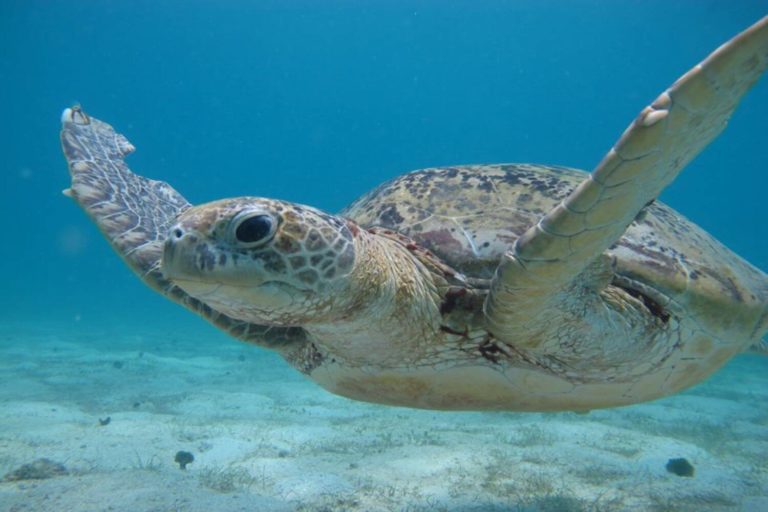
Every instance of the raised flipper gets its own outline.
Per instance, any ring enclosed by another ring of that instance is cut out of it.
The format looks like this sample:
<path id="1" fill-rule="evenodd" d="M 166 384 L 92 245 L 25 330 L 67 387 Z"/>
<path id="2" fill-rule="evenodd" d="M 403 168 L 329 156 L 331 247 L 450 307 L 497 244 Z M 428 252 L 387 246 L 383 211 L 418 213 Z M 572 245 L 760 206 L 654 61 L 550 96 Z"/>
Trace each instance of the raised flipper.
<path id="1" fill-rule="evenodd" d="M 258 325 L 236 320 L 220 313 L 187 294 L 164 277 L 160 269 L 160 264 L 165 238 L 176 217 L 191 205 L 184 197 L 166 183 L 145 178 L 132 173 L 123 159 L 135 149 L 123 135 L 116 133 L 110 125 L 88 116 L 78 107 L 64 109 L 62 116 L 61 144 L 64 154 L 68 162 L 72 183 L 63 193 L 75 200 L 97 225 L 115 250 L 129 266 L 147 285 L 205 318 L 216 326 L 241 339 L 278 350 L 305 341 L 305 332 L 299 328 L 282 328 Z"/>
<path id="2" fill-rule="evenodd" d="M 504 256 L 498 268 L 485 306 L 489 329 L 499 339 L 520 346 L 534 347 L 538 345 L 537 336 L 528 336 L 533 325 L 542 325 L 539 315 L 548 310 L 554 300 L 609 247 L 619 239 L 646 204 L 654 200 L 688 163 L 722 131 L 742 97 L 758 79 L 768 66 L 768 16 L 723 45 L 678 80 L 640 113 L 592 173 L 564 200 L 517 240 L 512 250 Z"/>

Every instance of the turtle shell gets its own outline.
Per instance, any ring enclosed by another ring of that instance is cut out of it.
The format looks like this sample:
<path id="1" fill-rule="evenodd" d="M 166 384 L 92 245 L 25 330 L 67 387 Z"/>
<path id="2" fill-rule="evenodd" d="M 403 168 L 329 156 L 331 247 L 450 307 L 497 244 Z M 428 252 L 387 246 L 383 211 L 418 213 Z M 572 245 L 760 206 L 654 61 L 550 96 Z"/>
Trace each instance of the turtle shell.
<path id="1" fill-rule="evenodd" d="M 568 195 L 588 175 L 582 171 L 562 167 L 526 164 L 498 164 L 425 169 L 406 174 L 381 185 L 346 208 L 342 214 L 366 228 L 381 227 L 397 231 L 432 252 L 448 265 L 469 277 L 491 280 L 504 252 L 510 249 L 517 238 Z M 656 290 L 656 300 L 672 304 L 707 323 L 755 329 L 754 324 L 768 321 L 764 314 L 768 293 L 765 275 L 673 209 L 657 201 L 646 207 L 620 238 L 607 251 L 613 272 L 623 287 L 634 287 L 634 293 Z"/>
<path id="2" fill-rule="evenodd" d="M 470 277 L 491 278 L 502 254 L 510 248 L 514 241 L 548 211 L 569 194 L 586 175 L 583 171 L 559 167 L 522 164 L 503 164 L 424 169 L 406 174 L 383 184 L 362 197 L 341 213 L 364 227 L 380 227 L 394 230 L 412 239 L 418 244 L 434 253 L 450 266 Z"/>

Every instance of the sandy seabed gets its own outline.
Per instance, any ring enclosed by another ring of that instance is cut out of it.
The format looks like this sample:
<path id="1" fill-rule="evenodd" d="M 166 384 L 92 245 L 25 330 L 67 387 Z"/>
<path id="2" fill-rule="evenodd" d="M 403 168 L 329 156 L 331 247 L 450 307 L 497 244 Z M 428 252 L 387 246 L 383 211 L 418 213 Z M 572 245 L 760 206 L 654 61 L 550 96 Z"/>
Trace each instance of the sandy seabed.
<path id="1" fill-rule="evenodd" d="M 355 402 L 329 394 L 290 368 L 278 357 L 210 332 L 187 333 L 154 331 L 146 334 L 3 327 L 0 331 L 0 477 L 13 474 L 0 483 L 0 511 L 460 511 L 768 511 L 768 358 L 742 355 L 708 381 L 680 395 L 646 404 L 587 413 L 452 413 L 391 408 Z M 56 469 L 46 479 L 29 479 L 18 469 L 43 457 Z M 668 459 L 684 457 L 695 467 L 694 477 L 680 477 L 665 470 Z M 179 450 L 192 452 L 195 460 L 183 471 L 173 458 Z"/>

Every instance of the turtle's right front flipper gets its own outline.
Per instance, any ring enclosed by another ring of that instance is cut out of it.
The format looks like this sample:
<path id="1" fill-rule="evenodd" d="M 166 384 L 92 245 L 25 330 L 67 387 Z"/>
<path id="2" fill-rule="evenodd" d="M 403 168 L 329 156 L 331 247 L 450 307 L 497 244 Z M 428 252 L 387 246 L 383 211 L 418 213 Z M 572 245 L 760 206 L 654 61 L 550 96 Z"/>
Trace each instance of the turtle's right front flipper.
<path id="1" fill-rule="evenodd" d="M 88 116 L 78 107 L 64 109 L 62 116 L 61 144 L 68 163 L 72 180 L 71 187 L 64 192 L 79 204 L 97 225 L 115 250 L 138 275 L 152 288 L 165 293 L 169 285 L 160 272 L 159 264 L 164 240 L 169 229 L 178 214 L 190 207 L 190 203 L 167 183 L 151 180 L 137 175 L 130 171 L 123 159 L 135 149 L 123 135 L 116 133 L 110 125 Z"/>
<path id="2" fill-rule="evenodd" d="M 123 135 L 119 134 L 108 124 L 88 116 L 78 106 L 63 110 L 61 141 L 72 179 L 71 187 L 63 192 L 81 206 L 96 224 L 115 250 L 129 266 L 146 284 L 167 297 L 200 315 L 218 327 L 241 339 L 278 350 L 305 342 L 304 329 L 258 325 L 234 319 L 215 310 L 185 292 L 163 276 L 160 266 L 164 243 L 171 226 L 178 215 L 190 207 L 190 203 L 167 183 L 148 179 L 133 173 L 123 159 L 135 149 Z"/>
<path id="3" fill-rule="evenodd" d="M 570 195 L 519 238 L 511 251 L 502 258 L 485 305 L 489 329 L 498 338 L 513 344 L 535 348 L 542 341 L 529 333 L 546 321 L 547 313 L 562 292 L 580 276 L 590 272 L 590 265 L 618 240 L 646 205 L 653 201 L 687 164 L 721 132 L 742 98 L 768 68 L 768 15 L 716 50 L 702 62 L 687 72 L 640 113 L 592 173 Z"/>

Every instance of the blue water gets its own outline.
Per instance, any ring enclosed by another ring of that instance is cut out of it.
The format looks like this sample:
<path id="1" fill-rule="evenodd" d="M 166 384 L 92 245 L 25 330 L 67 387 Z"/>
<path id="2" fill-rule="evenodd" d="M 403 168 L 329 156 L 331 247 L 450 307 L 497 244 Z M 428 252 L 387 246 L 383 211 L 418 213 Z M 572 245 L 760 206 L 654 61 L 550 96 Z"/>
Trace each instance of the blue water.
<path id="1" fill-rule="evenodd" d="M 0 318 L 30 321 L 119 321 L 151 315 L 175 321 L 191 318 L 147 291 L 116 258 L 81 212 L 58 192 L 67 186 L 67 171 L 58 147 L 59 112 L 76 101 L 126 134 L 138 149 L 128 162 L 137 172 L 170 182 L 193 202 L 246 194 L 284 198 L 335 211 L 380 182 L 401 173 L 424 166 L 492 162 L 540 162 L 591 169 L 642 106 L 709 51 L 768 11 L 765 1 L 674 1 L 427 2 L 195 1 L 73 2 L 6 0 L 0 4 L 0 101 L 4 107 L 0 133 L 3 176 L 0 203 L 4 277 L 0 299 Z M 768 185 L 768 84 L 762 83 L 745 99 L 729 128 L 663 196 L 666 200 L 756 265 L 768 269 L 768 236 L 765 196 Z"/>
<path id="2" fill-rule="evenodd" d="M 369 189 L 398 174 L 421 167 L 468 163 L 535 162 L 591 169 L 642 107 L 715 47 L 768 12 L 766 0 L 502 1 L 163 1 L 76 1 L 4 0 L 0 3 L 0 164 L 0 231 L 1 237 L 0 322 L 30 331 L 47 326 L 61 333 L 105 328 L 129 334 L 132 329 L 210 329 L 203 322 L 145 288 L 127 269 L 80 210 L 59 192 L 69 184 L 58 140 L 60 111 L 76 102 L 126 135 L 138 149 L 128 162 L 135 172 L 171 183 L 194 204 L 237 194 L 276 197 L 337 211 Z M 661 197 L 758 267 L 768 271 L 768 83 L 765 79 L 746 97 L 727 129 Z"/>

